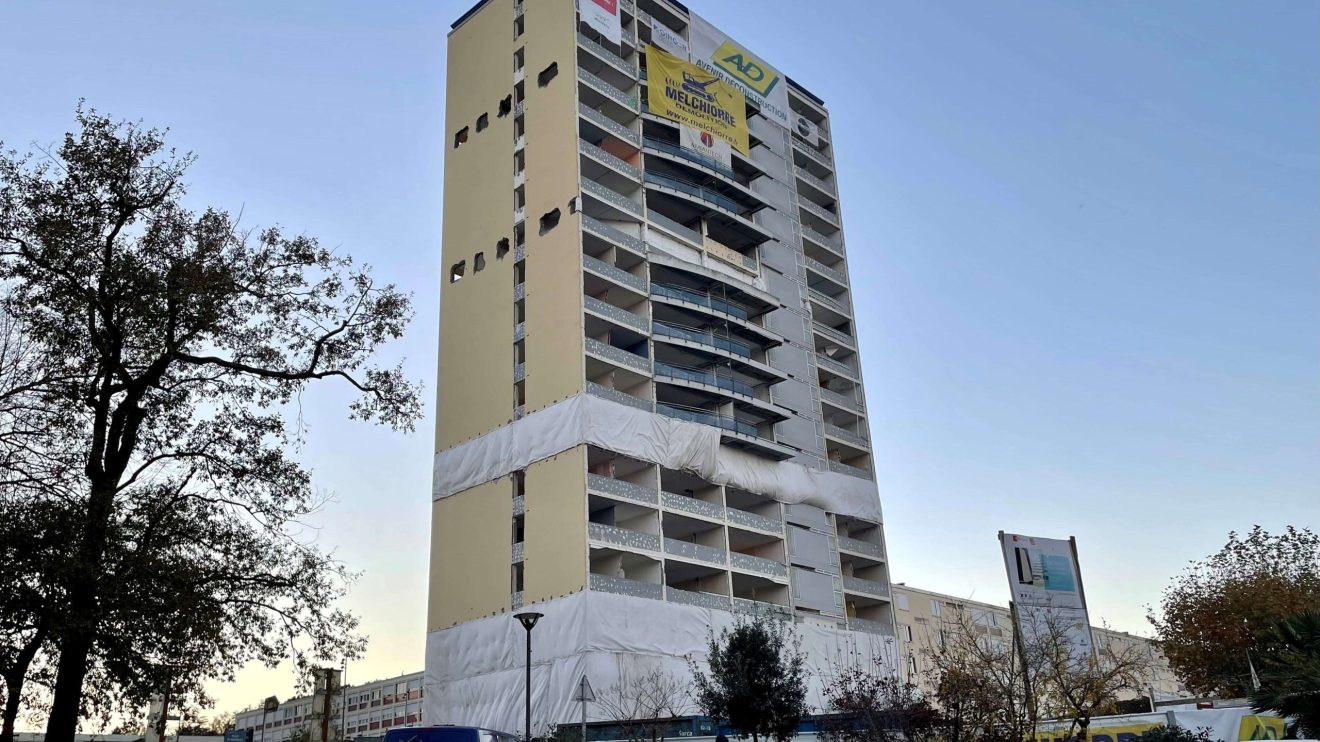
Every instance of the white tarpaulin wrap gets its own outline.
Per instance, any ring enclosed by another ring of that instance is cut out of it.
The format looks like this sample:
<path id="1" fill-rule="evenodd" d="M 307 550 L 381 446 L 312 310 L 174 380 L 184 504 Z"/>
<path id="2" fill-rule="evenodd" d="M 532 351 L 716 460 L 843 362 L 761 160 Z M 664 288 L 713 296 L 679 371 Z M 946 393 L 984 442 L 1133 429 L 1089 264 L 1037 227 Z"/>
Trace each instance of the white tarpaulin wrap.
<path id="1" fill-rule="evenodd" d="M 720 433 L 715 427 L 678 420 L 586 394 L 578 394 L 476 438 L 436 454 L 433 472 L 433 499 L 441 499 L 508 474 L 582 444 L 587 443 L 673 469 L 689 471 L 715 484 L 730 484 L 789 504 L 804 503 L 836 513 L 882 522 L 877 488 L 872 481 L 786 462 L 776 462 L 720 444 Z"/>
<path id="2" fill-rule="evenodd" d="M 579 720 L 580 706 L 571 699 L 582 676 L 586 674 L 599 699 L 621 684 L 656 669 L 682 682 L 691 681 L 687 657 L 704 660 L 709 635 L 735 623 L 733 613 L 609 593 L 584 592 L 534 605 L 543 615 L 533 632 L 532 699 L 533 733 L 541 732 L 547 724 Z M 510 732 L 521 732 L 523 721 L 523 691 L 525 680 L 525 632 L 511 615 L 497 615 L 427 634 L 424 718 L 431 724 L 477 725 Z M 891 638 L 804 623 L 795 625 L 811 670 L 808 704 L 821 707 L 821 677 L 830 675 L 837 665 L 876 663 L 893 673 L 897 666 L 896 642 Z M 601 718 L 597 705 L 588 703 L 588 715 L 593 721 Z"/>

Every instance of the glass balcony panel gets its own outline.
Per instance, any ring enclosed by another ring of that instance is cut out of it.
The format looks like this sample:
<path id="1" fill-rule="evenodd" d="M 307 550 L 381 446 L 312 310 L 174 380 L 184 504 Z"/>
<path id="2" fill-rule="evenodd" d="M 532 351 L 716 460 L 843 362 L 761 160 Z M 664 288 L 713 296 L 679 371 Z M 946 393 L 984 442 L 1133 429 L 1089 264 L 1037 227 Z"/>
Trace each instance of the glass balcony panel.
<path id="1" fill-rule="evenodd" d="M 692 162 L 720 173 L 731 180 L 735 177 L 732 169 L 724 164 L 705 156 L 695 151 L 657 138 L 645 137 L 644 142 L 645 146 Z"/>
<path id="2" fill-rule="evenodd" d="M 657 361 L 654 365 L 654 373 L 658 376 L 662 376 L 705 384 L 749 397 L 754 397 L 754 390 L 751 386 L 720 374 L 705 370 L 665 363 Z"/>
<path id="3" fill-rule="evenodd" d="M 667 175 L 647 171 L 645 175 L 645 181 L 654 184 L 682 192 L 732 213 L 739 214 L 738 204 L 728 197 L 682 179 Z"/>
<path id="4" fill-rule="evenodd" d="M 759 437 L 756 426 L 737 419 L 702 410 L 656 402 L 656 412 L 677 419 L 708 425 L 752 437 Z"/>
<path id="5" fill-rule="evenodd" d="M 718 348 L 751 359 L 753 350 L 751 346 L 706 331 L 689 328 L 662 322 L 652 322 L 654 334 L 675 338 Z"/>
<path id="6" fill-rule="evenodd" d="M 703 293 L 668 284 L 652 282 L 651 287 L 651 295 L 666 297 L 699 305 L 720 313 L 727 314 L 746 321 L 750 320 L 749 311 L 739 306 Z"/>

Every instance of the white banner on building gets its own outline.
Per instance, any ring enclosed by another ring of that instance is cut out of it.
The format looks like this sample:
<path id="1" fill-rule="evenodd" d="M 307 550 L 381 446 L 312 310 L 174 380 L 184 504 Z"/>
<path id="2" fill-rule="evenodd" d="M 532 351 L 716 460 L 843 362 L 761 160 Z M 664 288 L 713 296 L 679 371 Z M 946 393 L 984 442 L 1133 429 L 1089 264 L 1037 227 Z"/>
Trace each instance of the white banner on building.
<path id="1" fill-rule="evenodd" d="M 794 113 L 794 130 L 808 143 L 814 147 L 819 145 L 819 129 L 815 122 L 800 114 Z"/>
<path id="2" fill-rule="evenodd" d="M 1094 656 L 1094 646 L 1073 542 L 1069 540 L 1039 538 L 1001 532 L 1000 537 L 1013 604 L 1016 610 L 1019 635 L 1027 645 L 1036 644 L 1051 639 L 1061 639 L 1071 647 L 1070 655 L 1079 660 Z"/>
<path id="3" fill-rule="evenodd" d="M 739 45 L 709 23 L 694 14 L 690 16 L 689 35 L 691 61 L 703 68 L 719 75 L 743 92 L 748 99 L 759 107 L 765 116 L 786 129 L 791 129 L 792 113 L 789 107 L 786 78 L 775 69 Z"/>
<path id="4" fill-rule="evenodd" d="M 714 136 L 709 132 L 685 125 L 680 125 L 680 146 L 693 151 L 705 157 L 726 167 L 731 167 L 731 156 L 732 146 L 726 140 Z"/>
<path id="5" fill-rule="evenodd" d="M 689 59 L 689 49 L 687 41 L 680 32 L 674 31 L 653 17 L 651 25 L 652 32 L 651 36 L 653 44 L 685 60 Z"/>
<path id="6" fill-rule="evenodd" d="M 598 31 L 616 46 L 621 45 L 622 36 L 621 21 L 618 4 L 620 0 L 581 0 L 580 6 L 582 19 L 590 26 Z"/>

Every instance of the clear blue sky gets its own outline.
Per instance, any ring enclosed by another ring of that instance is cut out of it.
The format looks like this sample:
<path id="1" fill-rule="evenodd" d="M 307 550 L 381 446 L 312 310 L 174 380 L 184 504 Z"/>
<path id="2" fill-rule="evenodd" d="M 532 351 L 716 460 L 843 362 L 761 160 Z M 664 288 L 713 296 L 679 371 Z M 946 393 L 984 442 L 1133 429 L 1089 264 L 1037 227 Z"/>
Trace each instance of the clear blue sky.
<path id="1" fill-rule="evenodd" d="M 1232 529 L 1320 525 L 1320 371 L 1320 4 L 1304 2 L 853 2 L 821 3 L 688 0 L 693 8 L 829 102 L 894 579 L 996 603 L 1008 597 L 993 537 L 998 528 L 1048 536 L 1077 535 L 1091 609 L 1120 629 L 1145 632 L 1144 609 L 1186 561 L 1214 552 Z M 0 7 L 0 137 L 8 147 L 55 141 L 69 126 L 78 97 L 106 112 L 173 128 L 172 142 L 201 156 L 191 174 L 192 202 L 241 210 L 248 225 L 278 223 L 341 247 L 416 293 L 418 316 L 400 350 L 433 394 L 438 305 L 446 32 L 470 2 L 130 2 L 9 0 Z M 429 513 L 430 419 L 410 438 L 346 421 L 338 392 L 305 398 L 310 437 L 301 455 L 336 501 L 322 516 L 319 540 L 364 574 L 350 602 L 374 638 L 368 661 L 350 668 L 350 682 L 421 668 Z M 231 708 L 290 690 L 289 671 L 251 671 L 218 695 Z"/>

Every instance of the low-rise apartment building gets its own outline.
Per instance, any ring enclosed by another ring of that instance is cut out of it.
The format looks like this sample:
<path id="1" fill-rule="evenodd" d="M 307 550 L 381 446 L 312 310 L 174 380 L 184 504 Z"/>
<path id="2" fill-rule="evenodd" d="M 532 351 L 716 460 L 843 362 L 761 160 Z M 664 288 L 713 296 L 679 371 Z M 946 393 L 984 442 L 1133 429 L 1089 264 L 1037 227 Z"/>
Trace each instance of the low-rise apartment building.
<path id="1" fill-rule="evenodd" d="M 382 736 L 387 728 L 422 722 L 423 686 L 421 671 L 347 687 L 331 700 L 333 727 L 342 739 L 353 739 L 362 736 Z M 279 742 L 289 739 L 295 732 L 309 727 L 312 721 L 312 696 L 303 696 L 282 702 L 277 710 L 267 713 L 260 706 L 236 714 L 235 729 L 253 729 L 253 742 Z"/>

